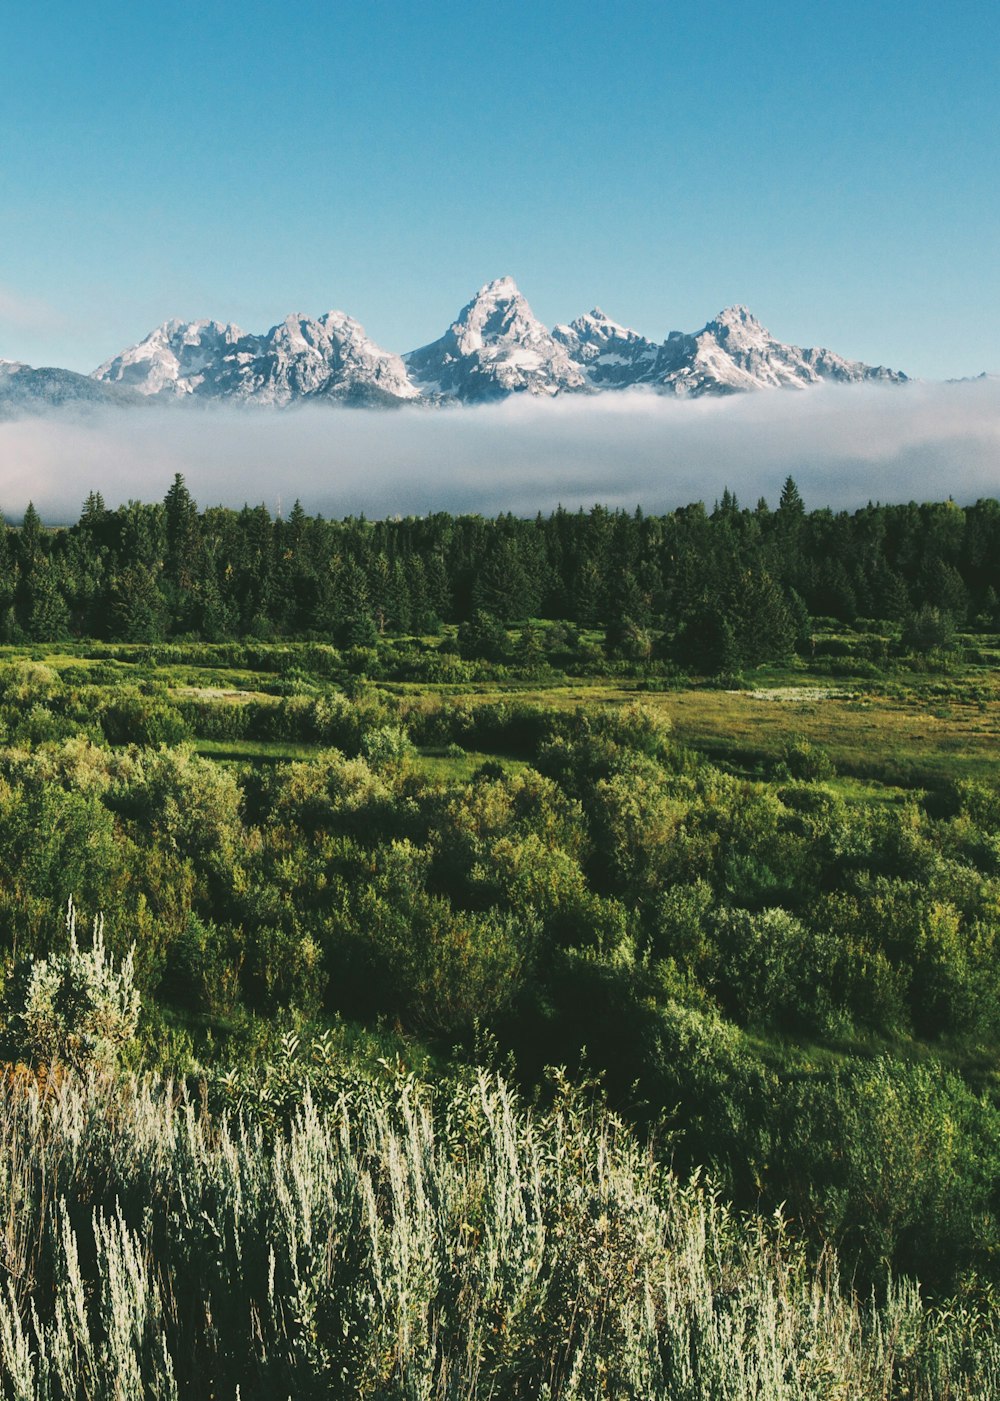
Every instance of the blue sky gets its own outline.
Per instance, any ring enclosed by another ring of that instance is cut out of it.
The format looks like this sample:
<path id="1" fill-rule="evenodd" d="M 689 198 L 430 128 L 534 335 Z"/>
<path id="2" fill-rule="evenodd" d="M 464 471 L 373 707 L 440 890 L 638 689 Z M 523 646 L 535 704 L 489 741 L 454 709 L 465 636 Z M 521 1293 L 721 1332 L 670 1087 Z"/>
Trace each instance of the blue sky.
<path id="1" fill-rule="evenodd" d="M 994 2 L 786 4 L 562 3 L 400 3 L 396 0 L 148 4 L 144 3 L 0 3 L 0 356 L 88 370 L 168 317 L 212 316 L 262 330 L 291 311 L 348 310 L 383 344 L 401 351 L 436 337 L 484 280 L 511 272 L 545 322 L 570 319 L 595 304 L 652 337 L 699 326 L 726 303 L 745 301 L 778 336 L 936 378 L 1000 369 L 1000 11 Z"/>

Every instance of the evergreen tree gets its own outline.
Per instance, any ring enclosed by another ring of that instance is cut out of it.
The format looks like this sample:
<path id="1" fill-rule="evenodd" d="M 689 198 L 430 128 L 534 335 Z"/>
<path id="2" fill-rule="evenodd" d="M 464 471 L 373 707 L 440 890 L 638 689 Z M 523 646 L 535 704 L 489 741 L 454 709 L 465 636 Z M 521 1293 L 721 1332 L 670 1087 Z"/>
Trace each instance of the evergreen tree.
<path id="1" fill-rule="evenodd" d="M 164 500 L 166 547 L 163 571 L 166 582 L 181 593 L 191 588 L 197 576 L 201 544 L 200 520 L 197 507 L 187 488 L 183 475 L 177 472 Z"/>
<path id="2" fill-rule="evenodd" d="M 789 593 L 787 606 L 793 634 L 793 642 L 796 652 L 804 656 L 811 656 L 813 645 L 813 635 L 812 620 L 805 602 L 799 593 L 792 588 Z"/>
<path id="3" fill-rule="evenodd" d="M 538 612 L 539 594 L 525 567 L 516 543 L 509 539 L 495 539 L 487 553 L 472 590 L 473 610 L 488 613 L 505 622 L 530 617 Z"/>
<path id="4" fill-rule="evenodd" d="M 530 673 L 542 666 L 545 658 L 542 629 L 536 624 L 527 623 L 519 630 L 515 646 L 514 657 L 516 664 L 525 671 Z"/>
<path id="5" fill-rule="evenodd" d="M 413 622 L 410 591 L 406 570 L 401 560 L 397 558 L 393 562 L 387 583 L 386 616 L 390 630 L 399 634 L 407 634 L 412 630 Z M 426 603 L 423 610 L 426 614 Z"/>
<path id="6" fill-rule="evenodd" d="M 340 563 L 335 575 L 333 594 L 334 639 L 339 646 L 373 646 L 377 641 L 378 631 L 370 605 L 368 583 L 365 572 L 357 562 L 348 558 Z"/>
<path id="7" fill-rule="evenodd" d="M 742 660 L 750 666 L 785 659 L 792 652 L 796 638 L 795 625 L 792 615 L 779 587 L 767 572 L 762 570 L 745 570 L 740 577 L 727 616 L 734 629 L 736 644 Z"/>
<path id="8" fill-rule="evenodd" d="M 875 611 L 878 617 L 892 621 L 901 621 L 908 615 L 911 605 L 909 594 L 902 576 L 888 565 L 884 565 L 880 571 L 876 583 L 875 598 L 876 602 Z"/>
<path id="9" fill-rule="evenodd" d="M 109 593 L 109 602 L 112 636 L 123 641 L 148 643 L 162 640 L 168 628 L 167 606 L 151 570 L 140 563 L 125 567 L 112 577 Z"/>
<path id="10" fill-rule="evenodd" d="M 793 525 L 803 520 L 805 516 L 805 509 L 803 500 L 794 480 L 790 474 L 785 479 L 779 501 L 777 513 L 779 523 L 783 526 Z"/>
<path id="11" fill-rule="evenodd" d="M 509 648 L 509 639 L 501 621 L 494 615 L 482 610 L 477 610 L 470 619 L 460 625 L 458 632 L 458 641 L 461 655 L 468 659 L 482 659 L 496 662 L 506 660 Z"/>
<path id="12" fill-rule="evenodd" d="M 69 611 L 61 590 L 57 572 L 51 560 L 42 557 L 34 565 L 26 581 L 24 594 L 25 614 L 25 632 L 28 638 L 35 641 L 47 641 L 63 639 L 69 635 Z"/>

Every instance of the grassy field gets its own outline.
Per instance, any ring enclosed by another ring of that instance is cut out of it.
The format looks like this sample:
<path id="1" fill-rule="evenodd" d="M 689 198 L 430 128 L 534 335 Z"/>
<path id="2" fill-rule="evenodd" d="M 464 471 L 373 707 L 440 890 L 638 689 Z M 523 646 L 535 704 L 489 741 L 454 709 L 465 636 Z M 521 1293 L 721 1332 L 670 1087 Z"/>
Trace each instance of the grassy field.
<path id="1" fill-rule="evenodd" d="M 893 790 L 936 789 L 961 779 L 1000 781 L 1000 654 L 989 637 L 969 637 L 939 669 L 911 670 L 899 666 L 873 677 L 869 666 L 853 676 L 848 662 L 833 676 L 829 663 L 799 660 L 750 673 L 739 690 L 695 680 L 566 675 L 556 671 L 529 679 L 503 674 L 498 678 L 454 683 L 375 679 L 361 683 L 415 709 L 517 700 L 562 710 L 638 702 L 669 718 L 678 741 L 747 776 L 771 771 L 791 745 L 803 742 L 822 749 L 835 768 L 843 795 L 893 801 Z M 34 662 L 60 675 L 82 667 L 109 684 L 161 686 L 173 702 L 276 705 L 284 695 L 338 693 L 350 676 L 310 677 L 305 646 L 286 643 L 281 649 L 285 674 L 225 663 L 223 653 L 206 647 L 204 659 L 175 661 L 167 647 L 117 646 L 109 660 L 93 645 L 69 644 L 0 648 L 0 661 Z M 223 762 L 279 763 L 307 758 L 322 746 L 290 740 L 198 738 L 197 751 Z M 418 768 L 429 777 L 462 783 L 492 755 L 485 753 L 448 754 L 429 749 L 414 756 Z M 425 647 L 439 646 L 441 639 L 419 639 Z M 843 644 L 844 638 L 831 635 L 826 644 Z"/>
<path id="2" fill-rule="evenodd" d="M 805 741 L 826 751 L 841 780 L 859 779 L 869 800 L 882 788 L 934 788 L 967 777 L 995 783 L 1000 777 L 1000 671 L 991 664 L 994 653 L 977 638 L 975 662 L 952 658 L 945 672 L 896 670 L 879 677 L 828 674 L 830 669 L 796 660 L 787 666 L 764 668 L 746 678 L 747 689 L 726 689 L 680 679 L 659 685 L 642 679 L 554 674 L 533 680 L 507 677 L 455 684 L 398 680 L 372 681 L 369 686 L 415 708 L 514 700 L 561 709 L 639 702 L 669 717 L 679 741 L 745 774 L 774 765 L 790 743 Z M 156 649 L 119 647 L 112 662 L 103 662 L 123 684 L 159 683 L 174 700 L 235 704 L 276 702 L 289 689 L 276 674 L 222 663 L 210 654 L 203 665 L 159 660 Z M 198 740 L 198 752 L 225 761 L 272 763 L 306 758 L 319 747 L 287 740 Z M 0 649 L 0 660 L 36 662 L 60 674 L 70 667 L 94 668 L 103 665 L 84 644 Z M 417 760 L 428 776 L 463 781 L 490 755 L 449 756 L 428 751 Z M 314 694 L 340 689 L 340 678 L 306 681 L 304 689 Z M 287 645 L 293 669 L 299 647 Z"/>

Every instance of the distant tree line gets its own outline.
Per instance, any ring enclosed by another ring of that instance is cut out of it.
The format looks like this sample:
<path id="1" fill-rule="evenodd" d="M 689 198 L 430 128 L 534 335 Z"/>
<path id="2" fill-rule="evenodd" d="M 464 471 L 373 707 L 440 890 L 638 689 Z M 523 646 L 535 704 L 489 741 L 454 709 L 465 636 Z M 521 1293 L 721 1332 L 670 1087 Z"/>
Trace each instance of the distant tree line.
<path id="1" fill-rule="evenodd" d="M 748 510 L 727 490 L 711 511 L 699 502 L 660 516 L 596 507 L 532 518 L 432 515 L 375 521 L 359 517 L 335 521 L 308 515 L 297 502 L 287 517 L 274 518 L 264 506 L 199 510 L 179 474 L 162 502 L 107 508 L 99 492 L 89 494 L 75 526 L 47 530 L 31 505 L 19 529 L 0 524 L 0 641 L 43 641 L 80 636 L 147 643 L 172 638 L 312 638 L 346 646 L 371 646 L 380 634 L 430 634 L 446 623 L 463 625 L 465 645 L 487 656 L 497 629 L 531 618 L 557 619 L 605 631 L 609 651 L 640 659 L 659 648 L 684 664 L 704 670 L 735 669 L 805 648 L 815 616 L 849 624 L 866 617 L 902 624 L 920 642 L 935 642 L 950 626 L 992 628 L 1000 624 L 1000 502 L 869 505 L 855 512 L 807 511 L 793 479 L 787 479 L 776 510 L 763 501 Z"/>

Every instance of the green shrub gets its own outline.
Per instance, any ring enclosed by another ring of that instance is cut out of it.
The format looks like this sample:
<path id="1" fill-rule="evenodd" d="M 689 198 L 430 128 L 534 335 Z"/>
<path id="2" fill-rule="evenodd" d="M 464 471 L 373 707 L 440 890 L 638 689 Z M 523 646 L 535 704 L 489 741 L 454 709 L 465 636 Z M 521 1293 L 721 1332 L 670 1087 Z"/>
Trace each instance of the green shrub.
<path id="1" fill-rule="evenodd" d="M 922 655 L 951 648 L 954 642 L 955 626 L 951 614 L 925 603 L 918 611 L 909 615 L 904 623 L 901 640 L 904 647 Z"/>
<path id="2" fill-rule="evenodd" d="M 405 729 L 398 725 L 381 725 L 366 731 L 361 740 L 361 753 L 370 765 L 376 768 L 399 762 L 412 752 L 413 745 Z"/>
<path id="3" fill-rule="evenodd" d="M 139 994 L 133 983 L 134 947 L 117 969 L 105 947 L 102 916 L 95 919 L 91 949 L 80 949 L 76 935 L 76 913 L 71 901 L 66 918 L 68 949 L 22 966 L 13 976 L 5 1001 L 5 1033 L 12 1057 L 42 1064 L 110 1068 L 135 1034 L 139 1013 Z"/>
<path id="4" fill-rule="evenodd" d="M 106 703 L 101 714 L 101 723 L 108 742 L 114 745 L 134 744 L 143 747 L 156 747 L 162 744 L 174 745 L 190 737 L 190 730 L 181 712 L 164 697 L 143 695 L 136 691 L 115 693 L 115 698 Z"/>
<path id="5" fill-rule="evenodd" d="M 785 744 L 782 750 L 782 760 L 792 778 L 799 781 L 820 782 L 835 776 L 835 768 L 827 753 L 823 748 L 804 739 L 796 739 Z"/>
<path id="6" fill-rule="evenodd" d="M 33 1085 L 0 1101 L 0 1178 L 17 1210 L 6 1233 L 4 1263 L 11 1279 L 0 1294 L 0 1395 L 7 1401 L 112 1401 L 124 1397 L 319 1401 L 322 1397 L 437 1398 L 448 1401 L 579 1401 L 626 1397 L 651 1401 L 832 1401 L 836 1398 L 971 1401 L 998 1394 L 1000 1343 L 995 1312 L 973 1292 L 931 1310 L 912 1281 L 889 1281 L 878 1302 L 841 1285 L 834 1253 L 811 1262 L 783 1214 L 736 1216 L 710 1184 L 667 1173 L 615 1118 L 553 1074 L 550 1106 L 529 1114 L 502 1079 L 476 1071 L 435 1094 L 409 1077 L 388 1075 L 380 1082 L 331 1062 L 330 1046 L 314 1046 L 309 1065 L 292 1042 L 258 1088 L 244 1076 L 223 1092 L 219 1115 L 161 1084 L 66 1081 L 48 1094 Z M 703 1034 L 679 1016 L 670 1039 L 672 1053 L 714 1056 Z"/>

